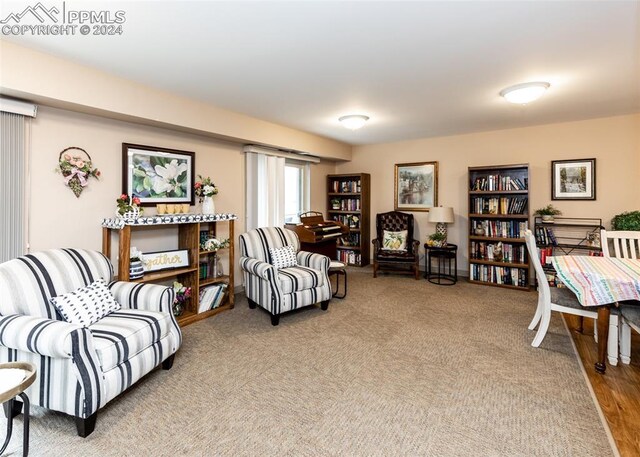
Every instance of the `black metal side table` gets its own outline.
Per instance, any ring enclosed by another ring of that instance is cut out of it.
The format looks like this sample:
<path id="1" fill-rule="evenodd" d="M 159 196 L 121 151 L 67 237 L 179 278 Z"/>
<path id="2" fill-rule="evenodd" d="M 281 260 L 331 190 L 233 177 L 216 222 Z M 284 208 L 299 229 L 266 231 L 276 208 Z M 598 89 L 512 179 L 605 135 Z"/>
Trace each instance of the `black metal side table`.
<path id="1" fill-rule="evenodd" d="M 4 443 L 0 449 L 0 456 L 5 451 L 10 442 L 13 428 L 13 418 L 19 414 L 24 403 L 24 409 L 23 456 L 27 456 L 29 451 L 29 433 L 30 403 L 28 398 L 24 391 L 35 381 L 36 375 L 36 369 L 33 364 L 25 362 L 11 362 L 7 363 L 0 363 L 0 377 L 3 370 L 20 370 L 24 372 L 23 379 L 16 384 L 0 392 L 0 403 L 2 403 L 7 417 L 7 433 Z M 22 400 L 22 403 L 15 399 L 19 396 Z"/>
<path id="2" fill-rule="evenodd" d="M 457 245 L 453 244 L 448 244 L 441 247 L 430 246 L 425 243 L 425 278 L 431 283 L 439 285 L 453 285 L 457 283 Z M 432 260 L 437 259 L 437 272 L 432 271 Z"/>

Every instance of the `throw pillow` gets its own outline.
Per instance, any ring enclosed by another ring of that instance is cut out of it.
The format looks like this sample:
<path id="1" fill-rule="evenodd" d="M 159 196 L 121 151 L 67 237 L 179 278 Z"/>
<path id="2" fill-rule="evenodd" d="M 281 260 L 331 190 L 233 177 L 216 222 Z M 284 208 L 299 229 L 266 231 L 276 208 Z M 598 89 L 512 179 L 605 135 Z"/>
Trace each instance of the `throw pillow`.
<path id="1" fill-rule="evenodd" d="M 280 248 L 271 248 L 269 249 L 271 260 L 271 264 L 277 269 L 292 267 L 297 265 L 296 254 L 295 250 L 293 246 L 285 246 Z"/>
<path id="2" fill-rule="evenodd" d="M 382 251 L 383 250 L 406 251 L 406 245 L 408 232 L 407 230 L 397 231 L 388 231 L 384 230 L 383 233 Z"/>
<path id="3" fill-rule="evenodd" d="M 71 292 L 50 299 L 51 302 L 62 316 L 67 322 L 87 327 L 111 313 L 120 309 L 122 305 L 118 304 L 102 278 L 88 285 Z"/>

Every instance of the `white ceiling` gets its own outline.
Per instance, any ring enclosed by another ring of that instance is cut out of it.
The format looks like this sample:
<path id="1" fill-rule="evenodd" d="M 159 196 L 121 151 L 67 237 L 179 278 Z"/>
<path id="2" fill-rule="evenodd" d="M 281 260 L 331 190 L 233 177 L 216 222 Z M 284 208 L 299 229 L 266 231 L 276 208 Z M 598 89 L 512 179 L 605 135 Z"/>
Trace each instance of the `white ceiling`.
<path id="1" fill-rule="evenodd" d="M 318 1 L 296 2 L 90 2 L 67 1 L 67 8 L 122 10 L 127 14 L 122 36 L 95 37 L 91 36 L 23 37 L 12 41 L 105 70 L 111 73 L 242 113 L 354 144 L 376 143 L 640 112 L 640 5 L 639 1 L 567 2 L 336 2 Z M 532 80 L 548 80 L 553 86 L 542 99 L 526 107 L 510 105 L 497 95 L 503 87 Z M 353 132 L 338 125 L 337 117 L 351 113 L 365 113 L 372 118 L 363 129 Z M 17 9 L 15 2 L 2 1 L 2 12 Z"/>

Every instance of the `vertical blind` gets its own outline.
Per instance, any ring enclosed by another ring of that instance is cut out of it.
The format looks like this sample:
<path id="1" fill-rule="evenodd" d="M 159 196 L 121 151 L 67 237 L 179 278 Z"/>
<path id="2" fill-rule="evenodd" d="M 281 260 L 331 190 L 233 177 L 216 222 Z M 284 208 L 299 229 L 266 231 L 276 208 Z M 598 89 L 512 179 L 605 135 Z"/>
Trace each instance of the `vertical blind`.
<path id="1" fill-rule="evenodd" d="M 0 111 L 0 263 L 14 258 L 26 253 L 26 224 L 25 216 L 26 198 L 25 194 L 26 184 L 26 136 L 27 122 L 24 116 Z"/>

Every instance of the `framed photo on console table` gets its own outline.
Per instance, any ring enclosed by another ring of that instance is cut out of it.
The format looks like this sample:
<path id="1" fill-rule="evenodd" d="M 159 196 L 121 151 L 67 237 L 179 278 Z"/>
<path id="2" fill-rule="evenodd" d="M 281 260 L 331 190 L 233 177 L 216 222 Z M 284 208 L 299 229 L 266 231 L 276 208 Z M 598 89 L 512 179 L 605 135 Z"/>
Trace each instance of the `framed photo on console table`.
<path id="1" fill-rule="evenodd" d="M 596 158 L 591 159 L 586 159 L 566 160 L 552 161 L 552 200 L 596 200 Z"/>
<path id="2" fill-rule="evenodd" d="M 395 164 L 395 186 L 394 209 L 398 211 L 429 211 L 430 208 L 437 206 L 438 162 L 421 162 L 417 163 Z"/>
<path id="3" fill-rule="evenodd" d="M 140 198 L 141 204 L 145 206 L 152 206 L 161 203 L 188 203 L 192 206 L 195 202 L 194 195 L 195 152 L 132 144 L 122 143 L 123 185 L 123 193 Z"/>

